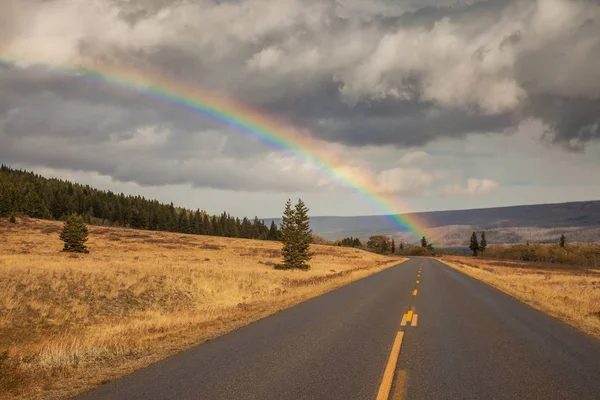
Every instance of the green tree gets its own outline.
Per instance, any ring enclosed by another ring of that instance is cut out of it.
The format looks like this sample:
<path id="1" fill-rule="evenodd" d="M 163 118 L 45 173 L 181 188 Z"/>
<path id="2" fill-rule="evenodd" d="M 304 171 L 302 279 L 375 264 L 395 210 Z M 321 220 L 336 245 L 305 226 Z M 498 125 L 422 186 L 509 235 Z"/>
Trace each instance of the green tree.
<path id="1" fill-rule="evenodd" d="M 392 239 L 391 246 L 391 253 L 394 254 L 396 253 L 396 246 L 395 241 L 396 240 Z"/>
<path id="2" fill-rule="evenodd" d="M 16 219 L 14 214 L 11 214 L 9 218 L 9 222 L 14 224 L 16 223 Z"/>
<path id="3" fill-rule="evenodd" d="M 295 213 L 289 198 L 285 205 L 280 230 L 283 243 L 282 253 L 283 259 L 283 264 L 276 264 L 275 268 L 282 269 L 294 269 L 297 262 L 297 252 L 296 241 L 297 243 L 296 235 L 297 233 L 295 219 Z"/>
<path id="4" fill-rule="evenodd" d="M 426 248 L 428 248 L 428 242 L 425 236 L 424 235 L 421 239 L 421 247 Z"/>
<path id="5" fill-rule="evenodd" d="M 310 218 L 308 214 L 309 209 L 301 199 L 298 199 L 295 209 L 294 215 L 297 234 L 297 247 L 298 261 L 297 268 L 305 270 L 309 270 L 310 268 L 309 262 L 312 257 L 310 250 L 310 246 L 313 240 L 312 231 L 310 227 Z"/>
<path id="6" fill-rule="evenodd" d="M 282 254 L 283 258 L 283 264 L 278 264 L 274 267 L 278 269 L 301 269 L 306 270 L 310 269 L 308 261 L 313 257 L 309 250 L 312 242 L 312 231 L 310 228 L 310 220 L 308 216 L 308 209 L 301 198 L 293 209 L 292 207 L 291 200 L 287 200 L 282 218 L 280 233 L 283 244 Z"/>
<path id="7" fill-rule="evenodd" d="M 60 238 L 64 243 L 63 251 L 67 252 L 82 253 L 88 253 L 88 250 L 85 244 L 88 239 L 88 230 L 81 216 L 73 214 L 67 218 L 60 234 Z"/>
<path id="8" fill-rule="evenodd" d="M 370 237 L 366 245 L 371 250 L 375 252 L 380 254 L 384 254 L 388 252 L 390 248 L 390 242 L 388 237 L 380 235 L 376 235 Z"/>
<path id="9" fill-rule="evenodd" d="M 473 256 L 477 256 L 480 248 L 476 232 L 473 232 L 471 237 L 470 242 L 469 248 L 472 252 Z"/>
<path id="10" fill-rule="evenodd" d="M 564 248 L 566 243 L 566 238 L 564 234 L 562 234 L 560 238 L 560 242 L 559 243 L 561 248 Z"/>
<path id="11" fill-rule="evenodd" d="M 479 251 L 483 253 L 484 252 L 486 251 L 487 247 L 487 242 L 485 232 L 482 232 L 481 236 L 481 240 L 479 244 Z"/>
<path id="12" fill-rule="evenodd" d="M 274 241 L 279 240 L 279 232 L 277 226 L 274 221 L 272 221 L 270 226 L 268 234 L 267 239 L 268 240 Z"/>

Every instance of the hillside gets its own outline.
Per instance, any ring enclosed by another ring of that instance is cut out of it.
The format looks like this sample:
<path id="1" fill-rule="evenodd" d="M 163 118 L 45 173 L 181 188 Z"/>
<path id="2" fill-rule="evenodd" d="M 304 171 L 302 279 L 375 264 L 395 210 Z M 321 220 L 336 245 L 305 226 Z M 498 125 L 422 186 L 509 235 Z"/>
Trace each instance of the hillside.
<path id="1" fill-rule="evenodd" d="M 314 245 L 311 271 L 276 271 L 272 264 L 281 260 L 281 244 L 276 242 L 138 230 L 90 225 L 89 253 L 80 255 L 61 253 L 62 243 L 58 237 L 62 223 L 18 217 L 16 225 L 0 219 L 0 398 L 64 398 L 120 376 L 196 344 L 203 342 L 285 308 L 396 264 L 402 260 L 354 249 Z"/>
<path id="2" fill-rule="evenodd" d="M 553 204 L 530 205 L 462 210 L 441 211 L 406 214 L 409 218 L 414 216 L 429 222 L 430 229 L 425 232 L 437 245 L 465 245 L 472 230 L 485 230 L 491 243 L 513 243 L 529 241 L 551 242 L 557 240 L 561 233 L 565 233 L 571 241 L 596 241 L 600 239 L 600 201 L 584 201 Z M 310 222 L 314 232 L 330 240 L 340 239 L 347 236 L 353 236 L 365 239 L 375 233 L 383 233 L 394 236 L 400 240 L 415 241 L 411 234 L 400 232 L 388 221 L 380 216 L 357 216 L 355 217 L 313 217 Z M 265 223 L 271 223 L 268 218 Z M 273 219 L 277 224 L 279 219 Z"/>
<path id="3" fill-rule="evenodd" d="M 13 169 L 4 165 L 0 165 L 0 218 L 15 214 L 23 214 L 35 218 L 61 220 L 74 213 L 81 215 L 87 223 L 99 225 L 117 226 L 156 231 L 166 231 L 190 234 L 245 238 L 246 239 L 277 240 L 279 235 L 277 227 L 273 224 L 269 227 L 257 218 L 235 218 L 225 212 L 219 215 L 211 215 L 201 209 L 190 210 L 138 196 L 119 194 L 68 181 L 52 178 L 46 178 L 32 172 Z"/>

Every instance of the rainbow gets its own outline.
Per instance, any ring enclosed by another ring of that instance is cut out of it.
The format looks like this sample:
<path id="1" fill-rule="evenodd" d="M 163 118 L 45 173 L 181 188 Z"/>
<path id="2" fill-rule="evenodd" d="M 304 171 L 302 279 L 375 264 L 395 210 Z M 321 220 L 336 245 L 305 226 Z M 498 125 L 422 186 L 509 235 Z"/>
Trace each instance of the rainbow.
<path id="1" fill-rule="evenodd" d="M 73 76 L 99 83 L 125 89 L 189 111 L 203 118 L 225 125 L 242 134 L 256 139 L 273 149 L 284 151 L 311 163 L 329 176 L 383 213 L 381 217 L 387 219 L 397 230 L 410 232 L 417 236 L 422 235 L 427 226 L 423 219 L 414 214 L 400 214 L 407 209 L 381 193 L 381 189 L 367 177 L 362 175 L 326 150 L 321 142 L 315 139 L 308 133 L 302 133 L 274 118 L 233 100 L 198 88 L 155 72 L 112 65 L 95 62 L 88 65 L 67 66 L 0 57 L 0 67 L 17 68 L 34 68 L 57 74 Z"/>

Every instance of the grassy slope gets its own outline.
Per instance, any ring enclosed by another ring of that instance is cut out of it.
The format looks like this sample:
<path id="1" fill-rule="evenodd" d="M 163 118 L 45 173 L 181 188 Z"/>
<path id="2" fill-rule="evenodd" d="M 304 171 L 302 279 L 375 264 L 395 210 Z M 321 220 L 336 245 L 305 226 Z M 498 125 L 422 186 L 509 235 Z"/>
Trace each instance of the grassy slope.
<path id="1" fill-rule="evenodd" d="M 70 255 L 62 253 L 58 233 L 62 224 L 48 221 L 22 220 L 16 225 L 3 220 L 0 224 L 0 398 L 63 398 L 83 391 L 194 345 L 230 331 L 285 308 L 396 264 L 401 261 L 354 249 L 313 245 L 314 257 L 311 271 L 275 271 L 271 265 L 280 260 L 280 243 L 90 226 L 89 255 Z"/>
<path id="2" fill-rule="evenodd" d="M 522 301 L 595 337 L 600 339 L 600 269 L 591 269 L 553 264 L 541 264 L 506 261 L 489 260 L 466 257 L 444 257 L 441 261 L 454 268 L 486 283 Z"/>

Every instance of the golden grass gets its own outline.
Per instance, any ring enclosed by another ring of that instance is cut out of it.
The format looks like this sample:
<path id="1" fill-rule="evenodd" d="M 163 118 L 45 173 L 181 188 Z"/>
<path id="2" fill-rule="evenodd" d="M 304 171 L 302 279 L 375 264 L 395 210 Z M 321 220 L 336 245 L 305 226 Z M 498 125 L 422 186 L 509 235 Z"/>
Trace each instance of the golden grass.
<path id="1" fill-rule="evenodd" d="M 521 262 L 487 260 L 454 256 L 442 258 L 442 261 L 454 268 L 486 283 L 566 323 L 600 339 L 600 270 L 574 267 L 551 265 L 534 265 Z"/>
<path id="2" fill-rule="evenodd" d="M 56 222 L 22 219 L 15 225 L 2 220 L 0 224 L 0 398 L 66 398 L 118 377 L 182 350 L 230 331 L 285 308 L 396 264 L 401 261 L 355 249 L 315 245 L 311 271 L 275 271 L 271 264 L 280 261 L 280 243 L 90 226 L 89 255 L 71 255 L 60 252 L 62 244 L 57 236 L 62 224 Z"/>

